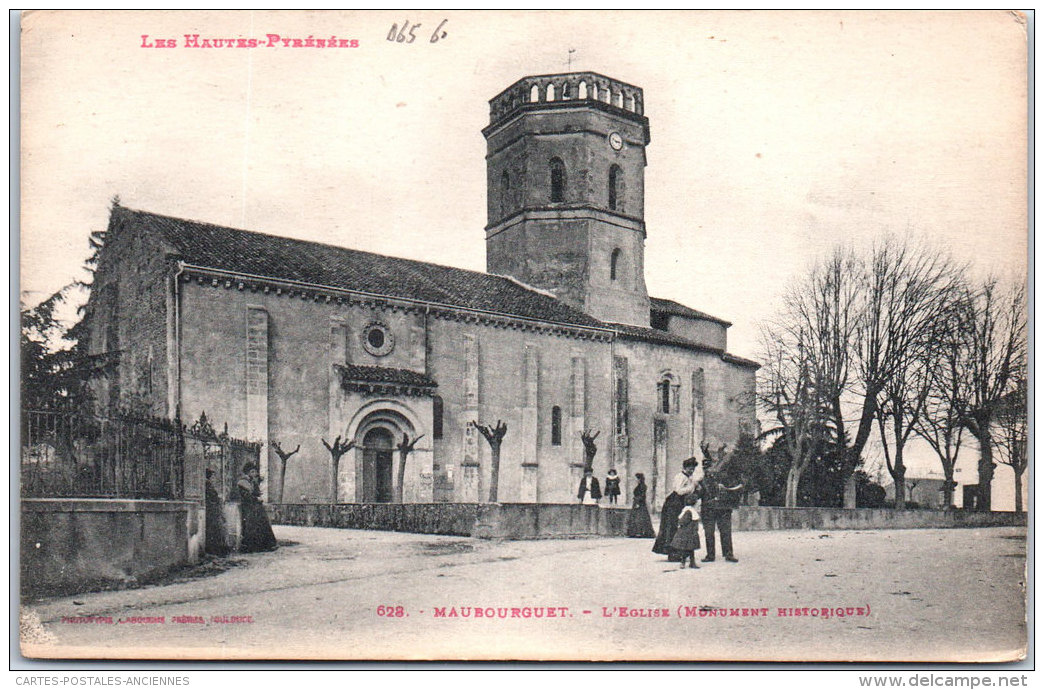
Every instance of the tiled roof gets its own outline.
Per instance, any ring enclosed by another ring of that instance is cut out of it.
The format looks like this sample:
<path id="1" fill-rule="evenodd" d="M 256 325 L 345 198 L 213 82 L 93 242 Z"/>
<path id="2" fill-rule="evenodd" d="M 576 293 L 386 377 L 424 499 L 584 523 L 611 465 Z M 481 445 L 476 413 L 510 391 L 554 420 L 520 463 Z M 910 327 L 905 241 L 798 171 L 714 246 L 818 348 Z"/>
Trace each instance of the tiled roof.
<path id="1" fill-rule="evenodd" d="M 385 383 L 393 383 L 421 387 L 436 387 L 437 383 L 425 374 L 405 369 L 349 364 L 339 366 L 342 376 L 342 380 L 350 382 Z"/>
<path id="2" fill-rule="evenodd" d="M 241 230 L 117 207 L 113 214 L 122 221 L 140 224 L 160 234 L 187 264 L 237 273 L 291 281 L 519 317 L 558 324 L 586 327 L 604 327 L 603 323 L 555 298 L 505 277 L 306 241 Z"/>
<path id="3" fill-rule="evenodd" d="M 727 327 L 732 325 L 730 322 L 699 311 L 686 306 L 672 300 L 650 297 L 650 303 L 651 311 L 661 312 L 690 318 L 706 320 L 718 323 Z"/>

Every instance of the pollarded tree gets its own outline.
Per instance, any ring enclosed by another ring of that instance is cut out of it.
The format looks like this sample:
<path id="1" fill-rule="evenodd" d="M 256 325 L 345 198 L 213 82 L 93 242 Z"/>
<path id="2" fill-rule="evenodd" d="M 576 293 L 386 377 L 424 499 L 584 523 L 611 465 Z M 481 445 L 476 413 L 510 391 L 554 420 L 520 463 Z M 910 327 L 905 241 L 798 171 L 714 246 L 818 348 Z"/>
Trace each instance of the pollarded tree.
<path id="1" fill-rule="evenodd" d="M 343 443 L 339 434 L 332 445 L 328 443 L 325 439 L 320 439 L 331 455 L 331 503 L 337 503 L 338 494 L 337 489 L 337 483 L 339 472 L 339 464 L 342 456 L 355 447 L 355 441 L 344 441 Z"/>
<path id="2" fill-rule="evenodd" d="M 582 443 L 584 447 L 584 472 L 593 472 L 593 462 L 597 452 L 597 446 L 595 442 L 601 431 L 582 430 L 580 433 Z"/>
<path id="3" fill-rule="evenodd" d="M 404 433 L 402 440 L 396 447 L 399 452 L 399 463 L 397 480 L 395 488 L 395 494 L 394 498 L 396 503 L 403 503 L 403 490 L 405 475 L 405 468 L 408 456 L 413 451 L 415 446 L 424 435 L 419 436 L 411 441 L 408 435 Z"/>
<path id="4" fill-rule="evenodd" d="M 489 499 L 490 504 L 498 502 L 498 489 L 501 446 L 507 431 L 507 425 L 498 419 L 496 426 L 482 425 L 473 420 L 470 424 L 480 432 L 490 445 L 491 451 L 491 465 Z"/>
<path id="5" fill-rule="evenodd" d="M 283 450 L 278 442 L 272 440 L 272 448 L 280 459 L 279 480 L 277 502 L 281 503 L 284 495 L 285 477 L 286 470 L 289 459 L 294 455 L 300 451 L 300 444 L 292 451 L 288 452 Z"/>

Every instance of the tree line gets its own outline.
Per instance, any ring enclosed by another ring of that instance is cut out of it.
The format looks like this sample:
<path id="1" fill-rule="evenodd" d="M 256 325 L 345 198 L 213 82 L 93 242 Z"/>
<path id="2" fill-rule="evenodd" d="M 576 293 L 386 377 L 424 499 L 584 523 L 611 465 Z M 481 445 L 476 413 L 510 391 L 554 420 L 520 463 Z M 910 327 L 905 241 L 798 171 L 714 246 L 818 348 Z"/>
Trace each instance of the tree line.
<path id="1" fill-rule="evenodd" d="M 1022 476 L 1026 468 L 1027 390 L 1028 386 L 1026 290 L 1023 283 L 1006 284 L 995 276 L 979 280 L 971 279 L 969 267 L 922 243 L 886 236 L 865 250 L 838 246 L 787 289 L 777 316 L 762 327 L 762 361 L 756 399 L 767 428 L 762 437 L 772 438 L 787 460 L 784 505 L 797 506 L 802 475 L 818 463 L 830 465 L 842 485 L 855 485 L 867 445 L 876 438 L 895 486 L 895 508 L 906 506 L 906 464 L 904 453 L 911 439 L 922 439 L 936 454 L 944 476 L 944 505 L 953 506 L 954 471 L 963 442 L 971 435 L 979 449 L 976 508 L 990 510 L 991 485 L 997 461 L 1011 466 L 1015 474 L 1016 510 L 1022 511 Z M 845 491 L 845 507 L 852 507 L 853 491 Z"/>

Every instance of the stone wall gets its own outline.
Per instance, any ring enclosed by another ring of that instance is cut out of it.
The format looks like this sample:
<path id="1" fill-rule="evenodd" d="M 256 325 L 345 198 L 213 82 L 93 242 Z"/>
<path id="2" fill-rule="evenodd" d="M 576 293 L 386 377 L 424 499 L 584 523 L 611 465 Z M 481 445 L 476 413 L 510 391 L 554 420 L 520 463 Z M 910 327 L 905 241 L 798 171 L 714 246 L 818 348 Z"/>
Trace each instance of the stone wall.
<path id="1" fill-rule="evenodd" d="M 266 508 L 272 524 L 360 529 L 465 536 L 472 534 L 480 506 L 476 504 L 446 503 L 421 504 L 268 504 Z"/>
<path id="2" fill-rule="evenodd" d="M 49 595 L 87 591 L 93 588 L 143 581 L 160 576 L 176 567 L 198 562 L 203 545 L 204 513 L 202 507 L 192 501 L 166 501 L 87 499 L 22 499 L 21 506 L 20 566 L 22 592 L 26 594 Z"/>
<path id="3" fill-rule="evenodd" d="M 574 504 L 487 504 L 480 506 L 471 536 L 482 538 L 523 539 L 610 536 L 626 536 L 628 509 L 609 509 L 591 505 Z"/>
<path id="4" fill-rule="evenodd" d="M 801 529 L 830 530 L 871 529 L 950 528 L 973 527 L 1026 526 L 1026 513 L 961 511 L 866 509 L 850 509 L 817 507 L 797 508 L 767 507 L 742 507 L 734 511 L 733 522 L 734 530 L 741 531 Z"/>
<path id="5" fill-rule="evenodd" d="M 154 234 L 139 225 L 132 212 L 116 207 L 113 211 L 84 315 L 87 324 L 88 346 L 90 354 L 119 353 L 119 365 L 114 372 L 91 382 L 101 407 L 115 407 L 158 416 L 173 417 L 174 413 L 169 387 L 171 354 L 168 350 L 168 331 L 172 329 L 169 279 L 173 269 L 168 257 L 169 247 L 165 247 Z"/>
<path id="6" fill-rule="evenodd" d="M 629 509 L 579 505 L 507 503 L 491 504 L 458 503 L 406 504 L 267 505 L 272 524 L 349 528 L 509 539 L 596 537 L 625 537 Z M 1026 514 L 994 512 L 862 509 L 749 507 L 742 507 L 733 512 L 734 531 L 806 529 L 825 530 L 942 528 L 1026 526 Z"/>

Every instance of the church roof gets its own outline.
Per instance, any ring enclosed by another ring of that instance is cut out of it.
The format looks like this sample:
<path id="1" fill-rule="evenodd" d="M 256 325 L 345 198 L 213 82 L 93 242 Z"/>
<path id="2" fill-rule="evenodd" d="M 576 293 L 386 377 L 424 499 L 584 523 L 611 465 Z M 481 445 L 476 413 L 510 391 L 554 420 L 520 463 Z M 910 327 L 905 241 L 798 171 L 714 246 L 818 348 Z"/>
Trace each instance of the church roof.
<path id="1" fill-rule="evenodd" d="M 705 320 L 715 322 L 723 325 L 727 327 L 732 326 L 731 322 L 713 316 L 681 304 L 672 300 L 650 297 L 650 310 L 689 318 Z"/>
<path id="2" fill-rule="evenodd" d="M 553 297 L 501 276 L 318 243 L 248 231 L 118 207 L 114 211 L 120 218 L 139 223 L 160 234 L 186 263 L 196 266 L 273 279 L 299 282 L 328 287 L 581 327 L 605 328 L 605 324 Z"/>
<path id="3" fill-rule="evenodd" d="M 619 323 L 609 323 L 608 325 L 622 337 L 654 343 L 672 345 L 688 349 L 708 352 L 720 355 L 723 360 L 746 367 L 760 368 L 760 363 L 730 354 L 721 349 L 701 344 L 679 335 L 662 330 Z"/>

